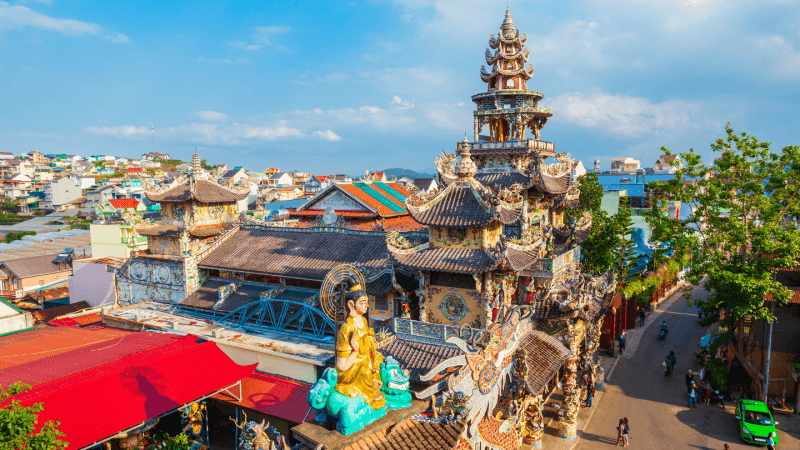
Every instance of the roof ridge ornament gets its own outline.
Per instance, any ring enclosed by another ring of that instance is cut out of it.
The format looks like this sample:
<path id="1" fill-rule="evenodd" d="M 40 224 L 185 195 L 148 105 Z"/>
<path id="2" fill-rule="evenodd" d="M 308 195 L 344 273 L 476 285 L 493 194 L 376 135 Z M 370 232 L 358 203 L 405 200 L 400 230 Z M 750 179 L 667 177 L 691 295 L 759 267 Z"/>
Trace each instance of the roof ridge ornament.
<path id="1" fill-rule="evenodd" d="M 477 166 L 471 158 L 471 145 L 469 142 L 465 132 L 465 136 L 459 147 L 459 159 L 454 166 L 454 172 L 459 180 L 470 180 L 477 172 Z"/>

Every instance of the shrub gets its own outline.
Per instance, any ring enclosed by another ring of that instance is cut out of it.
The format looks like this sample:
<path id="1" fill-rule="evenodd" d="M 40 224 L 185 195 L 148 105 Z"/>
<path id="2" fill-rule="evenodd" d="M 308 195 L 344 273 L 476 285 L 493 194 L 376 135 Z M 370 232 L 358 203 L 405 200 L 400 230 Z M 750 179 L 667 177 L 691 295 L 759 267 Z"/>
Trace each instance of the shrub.
<path id="1" fill-rule="evenodd" d="M 706 378 L 716 390 L 727 391 L 728 385 L 728 376 L 726 368 L 718 360 L 712 359 L 706 365 Z"/>

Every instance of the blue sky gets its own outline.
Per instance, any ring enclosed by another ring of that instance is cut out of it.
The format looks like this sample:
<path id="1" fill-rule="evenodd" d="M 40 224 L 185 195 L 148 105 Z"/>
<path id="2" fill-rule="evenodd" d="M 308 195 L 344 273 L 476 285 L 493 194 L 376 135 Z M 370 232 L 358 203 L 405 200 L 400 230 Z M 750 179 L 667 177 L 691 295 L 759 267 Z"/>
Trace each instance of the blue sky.
<path id="1" fill-rule="evenodd" d="M 506 1 L 468 0 L 405 0 L 250 2 L 88 2 L 0 0 L 0 150 L 20 154 L 37 148 L 45 153 L 114 154 L 133 157 L 152 150 L 150 123 L 155 124 L 155 149 L 186 160 L 195 149 L 210 162 L 261 170 L 271 166 L 317 173 L 358 173 L 392 167 L 431 171 L 435 154 L 452 151 L 472 125 L 470 96 L 487 88 L 478 75 L 490 33 L 497 33 L 505 12 Z M 545 94 L 542 104 L 555 110 L 541 137 L 590 165 L 597 157 L 607 169 L 609 158 L 631 156 L 651 167 L 663 144 L 678 152 L 692 147 L 709 156 L 709 143 L 723 135 L 726 121 L 779 147 L 800 143 L 795 131 L 800 123 L 800 2 L 785 0 L 658 0 L 510 1 L 513 22 L 527 37 L 535 72 L 528 86 Z"/>

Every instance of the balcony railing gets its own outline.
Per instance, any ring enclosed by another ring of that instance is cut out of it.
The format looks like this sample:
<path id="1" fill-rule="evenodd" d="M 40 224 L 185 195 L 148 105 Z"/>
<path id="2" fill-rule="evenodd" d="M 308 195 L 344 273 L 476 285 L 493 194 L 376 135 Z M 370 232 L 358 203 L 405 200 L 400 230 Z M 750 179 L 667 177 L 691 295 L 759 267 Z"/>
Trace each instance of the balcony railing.
<path id="1" fill-rule="evenodd" d="M 532 151 L 537 151 L 555 154 L 555 147 L 554 143 L 533 139 L 526 139 L 524 140 L 511 140 L 500 142 L 476 142 L 470 143 L 471 151 L 476 152 L 482 152 L 480 151 L 491 152 L 505 150 Z"/>
<path id="2" fill-rule="evenodd" d="M 394 332 L 399 336 L 404 336 L 405 339 L 429 340 L 439 343 L 443 343 L 450 337 L 458 337 L 464 340 L 469 341 L 481 331 L 464 326 L 461 327 L 430 323 L 407 319 L 394 318 Z"/>
<path id="3" fill-rule="evenodd" d="M 15 299 L 23 297 L 22 296 L 23 291 L 20 289 L 15 290 L 11 289 L 13 290 L 0 290 L 0 297 L 7 298 L 11 298 Z"/>

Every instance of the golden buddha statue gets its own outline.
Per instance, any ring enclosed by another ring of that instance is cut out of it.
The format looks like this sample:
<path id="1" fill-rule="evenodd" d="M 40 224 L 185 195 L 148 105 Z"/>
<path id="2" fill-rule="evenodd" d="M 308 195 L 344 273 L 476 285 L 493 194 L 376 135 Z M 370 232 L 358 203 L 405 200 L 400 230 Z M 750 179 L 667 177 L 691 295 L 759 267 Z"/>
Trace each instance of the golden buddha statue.
<path id="1" fill-rule="evenodd" d="M 374 338 L 374 331 L 370 328 L 364 315 L 368 309 L 368 297 L 362 286 L 358 284 L 351 284 L 345 296 L 347 315 L 345 322 L 341 326 L 336 341 L 336 369 L 338 373 L 338 379 L 334 390 L 350 398 L 354 398 L 360 395 L 375 410 L 383 408 L 386 402 L 384 396 L 380 391 L 382 384 L 380 376 L 380 367 L 383 357 L 377 350 Z"/>

